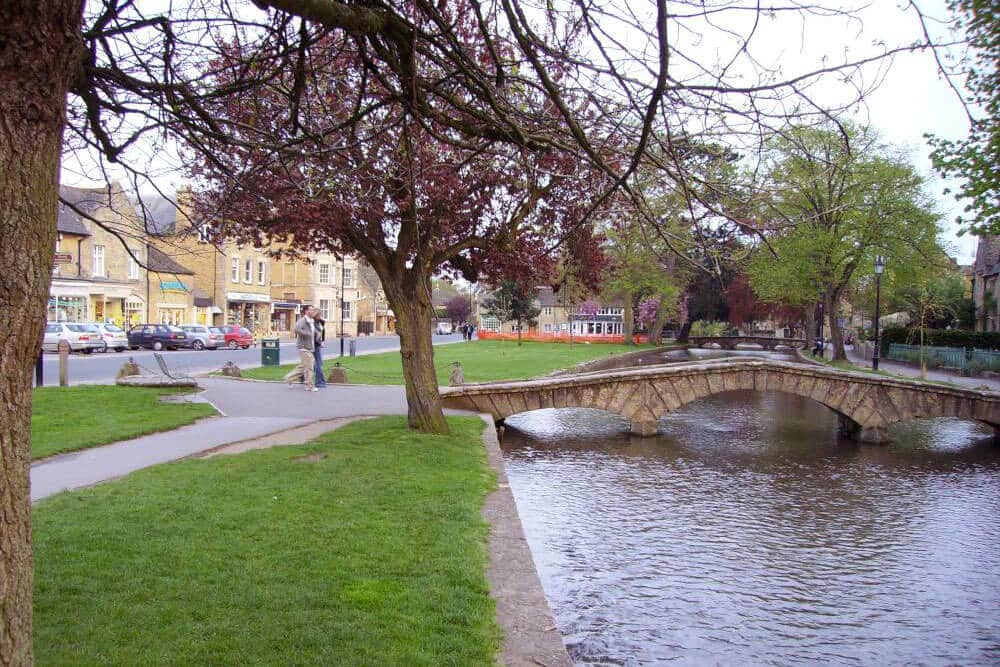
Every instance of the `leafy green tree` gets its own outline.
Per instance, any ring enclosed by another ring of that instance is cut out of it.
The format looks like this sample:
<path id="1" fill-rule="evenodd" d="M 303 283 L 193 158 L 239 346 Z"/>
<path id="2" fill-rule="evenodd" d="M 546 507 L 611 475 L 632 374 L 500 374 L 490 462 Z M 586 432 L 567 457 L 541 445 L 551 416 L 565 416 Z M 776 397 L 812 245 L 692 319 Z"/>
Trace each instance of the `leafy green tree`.
<path id="1" fill-rule="evenodd" d="M 638 220 L 630 220 L 614 227 L 607 231 L 609 257 L 612 262 L 611 276 L 604 284 L 605 291 L 622 297 L 624 301 L 623 326 L 624 341 L 628 346 L 634 343 L 633 333 L 635 317 L 635 306 L 639 299 L 652 296 L 660 300 L 660 309 L 667 312 L 676 301 L 680 291 L 677 274 L 674 268 L 676 257 L 665 248 L 658 248 L 656 238 L 644 232 Z"/>
<path id="2" fill-rule="evenodd" d="M 531 326 L 537 323 L 537 318 L 541 311 L 534 303 L 534 295 L 528 294 L 517 282 L 508 280 L 501 283 L 501 287 L 484 302 L 484 310 L 487 315 L 495 317 L 501 322 L 512 321 L 516 323 L 518 332 L 518 345 L 522 345 L 522 332 L 523 324 Z"/>
<path id="3" fill-rule="evenodd" d="M 971 53 L 965 87 L 971 92 L 971 102 L 985 111 L 982 117 L 974 118 L 970 115 L 971 125 L 967 139 L 952 141 L 932 136 L 927 137 L 933 149 L 931 157 L 935 167 L 943 176 L 960 178 L 962 182 L 955 196 L 960 201 L 965 200 L 964 216 L 958 216 L 958 222 L 974 232 L 1000 234 L 1000 119 L 1000 4 L 995 0 L 950 0 L 949 9 L 958 15 L 957 25 L 964 29 Z"/>
<path id="4" fill-rule="evenodd" d="M 775 194 L 764 210 L 776 229 L 767 239 L 769 250 L 758 252 L 749 271 L 754 288 L 765 299 L 783 295 L 789 305 L 801 305 L 818 296 L 828 317 L 835 359 L 846 359 L 842 333 L 838 325 L 839 307 L 857 278 L 870 274 L 875 254 L 888 256 L 895 271 L 917 271 L 932 266 L 943 257 L 937 238 L 939 218 L 923 190 L 923 179 L 901 154 L 882 142 L 872 129 L 845 124 L 838 126 L 798 128 L 771 143 L 765 187 Z"/>
<path id="5" fill-rule="evenodd" d="M 924 352 L 925 329 L 931 328 L 935 321 L 954 319 L 957 315 L 956 307 L 965 295 L 963 285 L 946 277 L 929 276 L 922 281 L 910 284 L 901 289 L 897 297 L 910 316 L 910 320 L 919 333 L 920 361 L 922 377 L 926 380 L 926 360 Z"/>

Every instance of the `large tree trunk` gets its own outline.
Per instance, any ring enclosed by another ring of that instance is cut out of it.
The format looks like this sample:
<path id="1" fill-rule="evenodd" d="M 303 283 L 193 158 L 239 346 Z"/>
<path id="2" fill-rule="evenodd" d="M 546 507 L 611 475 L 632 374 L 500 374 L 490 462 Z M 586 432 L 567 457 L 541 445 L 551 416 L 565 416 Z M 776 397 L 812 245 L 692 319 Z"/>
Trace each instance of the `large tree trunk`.
<path id="1" fill-rule="evenodd" d="M 45 319 L 55 243 L 60 153 L 68 87 L 73 75 L 79 71 L 82 15 L 82 0 L 5 0 L 0 3 L 0 267 L 0 399 L 4 416 L 0 430 L 0 665 L 30 665 L 32 661 L 32 603 L 33 573 L 29 489 L 31 408 L 32 404 L 31 372 L 39 351 Z"/>
<path id="2" fill-rule="evenodd" d="M 844 346 L 843 335 L 838 325 L 838 311 L 837 307 L 839 300 L 839 293 L 836 293 L 826 298 L 825 307 L 828 321 L 831 331 L 831 338 L 833 349 L 833 360 L 846 360 L 846 352 Z"/>
<path id="3" fill-rule="evenodd" d="M 677 343 L 687 344 L 688 339 L 692 325 L 692 322 L 689 320 L 682 323 L 680 330 L 677 337 Z"/>
<path id="4" fill-rule="evenodd" d="M 431 285 L 429 276 L 419 274 L 416 269 L 409 269 L 399 279 L 383 277 L 385 293 L 396 316 L 396 327 L 400 342 L 401 355 L 408 409 L 408 424 L 410 428 L 427 433 L 448 433 L 448 426 L 444 417 L 434 365 L 432 335 L 434 309 L 431 299 Z"/>
<path id="5" fill-rule="evenodd" d="M 804 333 L 805 349 L 807 351 L 811 350 L 814 346 L 816 339 L 816 327 L 815 306 L 808 306 L 804 308 L 804 325 L 805 329 Z"/>
<path id="6" fill-rule="evenodd" d="M 624 295 L 623 332 L 625 345 L 634 345 L 634 330 L 633 293 L 626 290 Z"/>
<path id="7" fill-rule="evenodd" d="M 656 320 L 652 325 L 650 331 L 650 342 L 661 346 L 663 342 L 663 332 L 669 316 L 667 309 L 663 306 L 661 301 L 661 306 L 658 310 Z"/>

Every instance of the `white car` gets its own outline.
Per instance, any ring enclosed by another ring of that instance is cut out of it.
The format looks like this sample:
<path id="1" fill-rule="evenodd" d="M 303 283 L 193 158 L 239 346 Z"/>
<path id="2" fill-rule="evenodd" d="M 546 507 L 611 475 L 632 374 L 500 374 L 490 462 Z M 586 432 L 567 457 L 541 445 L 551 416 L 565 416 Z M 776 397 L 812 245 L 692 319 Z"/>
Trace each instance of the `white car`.
<path id="1" fill-rule="evenodd" d="M 453 328 L 452 323 L 448 322 L 438 322 L 436 329 L 436 333 L 439 335 L 445 335 L 453 333 Z"/>
<path id="2" fill-rule="evenodd" d="M 79 351 L 85 354 L 90 354 L 96 349 L 100 349 L 104 346 L 100 332 L 95 325 L 81 323 L 51 322 L 46 325 L 42 347 L 43 351 L 58 351 L 58 344 L 64 340 L 69 343 L 70 351 Z"/>
<path id="3" fill-rule="evenodd" d="M 112 323 L 92 323 L 92 326 L 96 327 L 100 335 L 103 347 L 97 348 L 101 351 L 107 353 L 111 348 L 117 352 L 121 352 L 128 348 L 128 342 L 127 335 L 124 329 Z"/>

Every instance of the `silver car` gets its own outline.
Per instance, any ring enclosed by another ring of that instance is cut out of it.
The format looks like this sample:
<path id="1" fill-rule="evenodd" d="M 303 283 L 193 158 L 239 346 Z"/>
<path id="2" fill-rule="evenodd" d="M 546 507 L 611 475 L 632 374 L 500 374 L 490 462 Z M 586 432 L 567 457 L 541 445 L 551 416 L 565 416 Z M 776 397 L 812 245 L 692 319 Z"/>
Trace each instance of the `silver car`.
<path id="1" fill-rule="evenodd" d="M 194 324 L 186 324 L 180 326 L 193 340 L 191 347 L 196 350 L 209 349 L 213 350 L 225 344 L 225 334 L 217 327 Z"/>
<path id="2" fill-rule="evenodd" d="M 57 351 L 60 341 L 65 340 L 69 343 L 71 351 L 78 351 L 88 355 L 96 349 L 102 349 L 104 345 L 100 332 L 96 326 L 90 324 L 58 322 L 59 323 L 47 323 L 42 346 L 43 351 Z"/>
<path id="3" fill-rule="evenodd" d="M 97 328 L 101 336 L 102 345 L 99 350 L 106 353 L 109 349 L 113 349 L 117 352 L 121 352 L 128 348 L 128 341 L 126 332 L 120 327 L 111 323 L 92 323 L 92 326 Z"/>

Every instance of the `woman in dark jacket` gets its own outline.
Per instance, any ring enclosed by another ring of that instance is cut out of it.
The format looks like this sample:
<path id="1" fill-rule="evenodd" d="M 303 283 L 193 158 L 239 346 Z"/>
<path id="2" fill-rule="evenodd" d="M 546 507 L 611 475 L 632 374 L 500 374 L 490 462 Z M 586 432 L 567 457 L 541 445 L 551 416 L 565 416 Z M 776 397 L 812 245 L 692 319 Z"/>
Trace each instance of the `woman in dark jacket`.
<path id="1" fill-rule="evenodd" d="M 315 365 L 315 386 L 318 388 L 326 388 L 327 382 L 324 373 L 321 350 L 323 341 L 325 340 L 325 320 L 318 314 L 314 319 L 315 341 L 314 351 Z"/>

